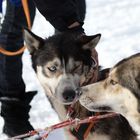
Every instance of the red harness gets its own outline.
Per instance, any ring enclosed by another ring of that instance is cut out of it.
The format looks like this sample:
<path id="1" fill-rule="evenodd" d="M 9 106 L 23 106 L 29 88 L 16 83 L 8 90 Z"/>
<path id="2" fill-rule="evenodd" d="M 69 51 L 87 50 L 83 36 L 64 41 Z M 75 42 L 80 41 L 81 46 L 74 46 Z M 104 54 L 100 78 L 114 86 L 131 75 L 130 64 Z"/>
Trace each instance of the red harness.
<path id="1" fill-rule="evenodd" d="M 116 115 L 120 115 L 116 113 L 106 113 L 108 114 L 94 116 L 88 117 L 84 119 L 80 120 L 79 119 L 67 120 L 63 122 L 53 125 L 42 130 L 38 129 L 40 130 L 34 130 L 22 135 L 17 136 L 7 139 L 9 140 L 13 140 L 25 138 L 30 137 L 35 135 L 39 135 L 39 138 L 42 140 L 46 140 L 44 139 L 48 137 L 49 133 L 56 129 L 65 127 L 71 125 L 79 125 L 87 123 L 91 123 L 91 122 L 95 123 L 100 120 L 103 119 L 118 116 Z"/>

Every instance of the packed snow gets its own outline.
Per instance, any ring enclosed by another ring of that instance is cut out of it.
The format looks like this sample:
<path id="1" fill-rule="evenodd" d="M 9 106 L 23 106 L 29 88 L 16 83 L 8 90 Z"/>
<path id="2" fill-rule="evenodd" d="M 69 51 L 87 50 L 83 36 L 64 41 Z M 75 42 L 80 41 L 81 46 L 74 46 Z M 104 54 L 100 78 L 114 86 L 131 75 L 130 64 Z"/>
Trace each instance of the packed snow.
<path id="1" fill-rule="evenodd" d="M 133 54 L 140 52 L 140 0 L 107 0 L 109 1 L 103 0 L 87 0 L 87 12 L 84 27 L 86 34 L 91 35 L 98 33 L 102 33 L 102 37 L 97 47 L 99 58 L 100 66 L 101 64 L 104 68 L 112 66 L 120 60 Z M 23 65 L 24 63 L 23 72 L 23 76 L 27 86 L 26 89 L 27 91 L 36 90 L 39 92 L 31 102 L 32 108 L 30 112 L 30 121 L 35 128 L 44 128 L 51 125 L 59 122 L 58 116 L 52 108 L 50 104 L 45 96 L 44 92 L 39 83 L 34 72 L 31 67 L 30 56 L 27 50 L 26 50 L 23 56 Z M 49 24 L 41 14 L 37 10 L 36 16 L 32 30 L 36 34 L 44 38 L 53 35 L 54 31 L 53 27 Z M 60 140 L 65 140 L 63 132 L 64 130 L 60 129 L 55 131 L 49 135 L 48 140 L 56 140 L 56 138 Z M 0 140 L 6 139 L 6 136 L 2 132 L 3 120 L 0 116 Z"/>

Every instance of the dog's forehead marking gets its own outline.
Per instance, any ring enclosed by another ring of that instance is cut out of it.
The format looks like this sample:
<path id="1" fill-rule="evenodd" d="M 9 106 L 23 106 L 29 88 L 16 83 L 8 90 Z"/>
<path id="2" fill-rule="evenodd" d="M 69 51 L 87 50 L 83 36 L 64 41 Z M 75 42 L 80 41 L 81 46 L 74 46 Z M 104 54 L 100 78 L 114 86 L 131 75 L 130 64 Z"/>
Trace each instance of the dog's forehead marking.
<path id="1" fill-rule="evenodd" d="M 66 68 L 67 70 L 71 70 L 74 66 L 74 59 L 71 57 L 70 57 L 67 64 L 66 63 Z"/>
<path id="2" fill-rule="evenodd" d="M 66 65 L 65 63 L 66 67 L 66 70 L 69 71 L 73 70 L 75 66 L 76 67 L 82 65 L 82 62 L 80 61 L 78 61 L 71 57 L 70 56 Z"/>
<path id="3" fill-rule="evenodd" d="M 61 63 L 60 59 L 56 57 L 57 58 L 55 58 L 52 60 L 46 63 L 46 66 L 55 66 L 53 65 L 57 66 L 60 66 L 61 64 Z"/>
<path id="4" fill-rule="evenodd" d="M 62 60 L 63 72 L 66 73 L 66 69 L 64 57 Z"/>

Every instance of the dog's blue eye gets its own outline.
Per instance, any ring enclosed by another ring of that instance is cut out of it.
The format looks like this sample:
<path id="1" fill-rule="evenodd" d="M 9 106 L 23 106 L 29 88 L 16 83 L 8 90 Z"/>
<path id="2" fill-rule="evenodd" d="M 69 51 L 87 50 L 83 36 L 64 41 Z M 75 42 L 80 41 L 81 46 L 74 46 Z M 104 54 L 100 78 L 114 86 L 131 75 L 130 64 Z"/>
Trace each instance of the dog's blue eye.
<path id="1" fill-rule="evenodd" d="M 56 66 L 52 66 L 47 68 L 52 72 L 56 72 L 57 69 Z"/>

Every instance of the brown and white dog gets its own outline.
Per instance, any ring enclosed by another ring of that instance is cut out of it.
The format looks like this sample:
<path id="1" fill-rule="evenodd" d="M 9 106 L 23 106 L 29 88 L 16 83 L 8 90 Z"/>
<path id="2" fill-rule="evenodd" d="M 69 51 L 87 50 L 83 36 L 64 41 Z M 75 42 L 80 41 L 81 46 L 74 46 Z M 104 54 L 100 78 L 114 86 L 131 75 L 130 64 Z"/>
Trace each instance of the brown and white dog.
<path id="1" fill-rule="evenodd" d="M 100 39 L 100 34 L 93 35 L 91 36 L 81 35 L 76 32 L 66 32 L 55 35 L 45 40 L 37 36 L 30 31 L 25 29 L 24 33 L 25 41 L 28 49 L 31 55 L 32 65 L 42 86 L 43 86 L 47 96 L 55 111 L 57 112 L 60 119 L 62 121 L 66 120 L 67 109 L 71 103 L 76 100 L 79 95 L 76 89 L 79 89 L 81 85 L 89 83 L 92 79 L 97 78 L 96 76 L 98 72 L 98 68 L 96 64 L 95 58 L 91 57 L 92 53 Z M 82 139 L 91 140 L 133 140 L 128 137 L 132 138 L 136 136 L 135 135 L 125 119 L 117 117 L 110 119 L 101 121 L 92 127 L 90 131 L 89 135 L 85 135 L 90 125 L 91 124 L 87 124 L 79 127 L 75 130 L 71 128 L 71 131 L 78 140 L 84 140 Z M 94 113 L 89 111 L 77 102 L 74 106 L 74 113 L 72 113 L 71 117 L 84 118 L 89 116 Z M 74 140 L 75 138 L 67 131 L 68 129 L 66 127 L 66 135 L 69 140 Z"/>
<path id="2" fill-rule="evenodd" d="M 81 88 L 82 92 L 82 96 L 80 98 L 80 103 L 89 110 L 91 111 L 98 112 L 105 112 L 103 111 L 110 112 L 115 112 L 119 113 L 125 117 L 128 121 L 131 126 L 136 133 L 137 135 L 137 140 L 140 140 L 140 53 L 137 54 L 132 56 L 128 58 L 121 61 L 113 67 L 110 71 L 108 76 L 105 80 L 98 82 L 94 84 L 88 85 Z"/>

